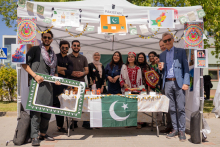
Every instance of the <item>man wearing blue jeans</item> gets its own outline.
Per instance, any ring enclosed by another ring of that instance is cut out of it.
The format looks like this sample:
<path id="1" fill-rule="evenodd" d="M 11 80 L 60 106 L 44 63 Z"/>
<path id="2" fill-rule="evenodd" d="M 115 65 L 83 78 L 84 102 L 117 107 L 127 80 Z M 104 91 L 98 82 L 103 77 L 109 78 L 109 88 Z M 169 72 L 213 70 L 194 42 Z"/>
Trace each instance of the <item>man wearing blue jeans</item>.
<path id="1" fill-rule="evenodd" d="M 166 50 L 160 54 L 160 62 L 158 67 L 162 72 L 164 78 L 163 79 L 162 89 L 163 88 L 165 87 L 165 94 L 170 100 L 169 106 L 169 110 L 172 122 L 173 130 L 173 131 L 168 134 L 166 138 L 171 138 L 177 136 L 178 134 L 180 141 L 184 141 L 186 140 L 185 131 L 185 90 L 189 90 L 188 89 L 190 83 L 189 72 L 189 68 L 185 50 L 180 48 L 177 48 L 173 46 L 174 40 L 174 38 L 172 34 L 168 33 L 164 33 L 162 37 Z M 164 63 L 164 69 L 162 65 L 162 64 Z"/>

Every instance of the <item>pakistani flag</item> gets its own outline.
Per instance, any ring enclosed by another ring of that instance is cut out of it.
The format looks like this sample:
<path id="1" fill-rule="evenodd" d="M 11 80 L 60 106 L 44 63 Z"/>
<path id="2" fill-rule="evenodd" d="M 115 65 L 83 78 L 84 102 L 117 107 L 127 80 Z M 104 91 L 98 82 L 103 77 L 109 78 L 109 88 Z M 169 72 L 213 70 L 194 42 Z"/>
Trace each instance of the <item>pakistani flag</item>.
<path id="1" fill-rule="evenodd" d="M 106 97 L 99 99 L 94 100 L 90 100 L 90 123 L 91 127 L 116 127 L 133 126 L 137 126 L 137 99 L 133 99 L 124 97 L 116 96 L 106 96 Z"/>
<path id="2" fill-rule="evenodd" d="M 119 17 L 107 16 L 108 25 L 109 24 L 119 24 Z"/>

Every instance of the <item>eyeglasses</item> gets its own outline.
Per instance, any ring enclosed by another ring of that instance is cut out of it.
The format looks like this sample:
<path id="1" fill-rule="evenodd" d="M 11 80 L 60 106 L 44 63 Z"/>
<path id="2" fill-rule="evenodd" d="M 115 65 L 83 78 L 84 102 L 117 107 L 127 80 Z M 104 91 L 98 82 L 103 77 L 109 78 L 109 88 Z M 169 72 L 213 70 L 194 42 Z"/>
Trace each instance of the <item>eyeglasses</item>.
<path id="1" fill-rule="evenodd" d="M 167 43 L 167 41 L 170 42 L 171 40 L 171 38 L 170 38 L 166 40 L 163 40 L 164 43 Z"/>
<path id="2" fill-rule="evenodd" d="M 64 50 L 68 50 L 70 48 L 66 47 L 63 47 L 60 49 Z"/>
<path id="3" fill-rule="evenodd" d="M 72 45 L 75 47 L 80 47 L 80 45 Z"/>
<path id="4" fill-rule="evenodd" d="M 52 37 L 43 36 L 43 39 L 47 39 L 47 37 L 49 41 L 50 39 L 51 41 Z"/>

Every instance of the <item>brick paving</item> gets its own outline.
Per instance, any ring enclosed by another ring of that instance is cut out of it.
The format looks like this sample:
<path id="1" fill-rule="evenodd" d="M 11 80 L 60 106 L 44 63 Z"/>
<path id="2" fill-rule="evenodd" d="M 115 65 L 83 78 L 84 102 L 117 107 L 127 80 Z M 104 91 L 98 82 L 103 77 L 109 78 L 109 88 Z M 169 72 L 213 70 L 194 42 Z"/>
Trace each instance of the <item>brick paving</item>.
<path id="1" fill-rule="evenodd" d="M 196 146 L 207 147 L 211 147 L 220 146 L 220 138 L 219 140 L 220 133 L 220 129 L 219 125 L 220 123 L 220 119 L 210 118 L 211 119 L 206 119 L 210 127 L 212 132 L 208 136 L 208 142 L 200 144 L 192 144 L 190 141 L 190 136 L 186 134 L 187 138 L 187 142 L 180 142 L 178 137 L 171 139 L 167 139 L 165 134 L 160 134 L 160 138 L 156 136 L 156 130 L 154 127 L 154 132 L 150 131 L 150 127 L 146 127 L 138 130 L 134 127 L 130 128 L 103 128 L 99 129 L 87 130 L 81 127 L 83 122 L 78 122 L 79 128 L 75 129 L 75 131 L 71 131 L 71 136 L 67 138 L 67 135 L 56 131 L 56 125 L 55 121 L 51 122 L 49 127 L 48 134 L 54 137 L 56 141 L 41 141 L 41 147 L 83 147 L 142 147 L 146 147 L 150 146 L 157 147 L 192 147 Z M 16 127 L 16 117 L 0 117 L 0 146 L 5 146 L 5 142 L 8 140 L 13 139 L 14 131 Z M 27 147 L 31 146 L 31 144 L 21 145 Z M 7 146 L 13 146 L 12 142 Z M 161 126 L 160 129 L 164 129 Z"/>

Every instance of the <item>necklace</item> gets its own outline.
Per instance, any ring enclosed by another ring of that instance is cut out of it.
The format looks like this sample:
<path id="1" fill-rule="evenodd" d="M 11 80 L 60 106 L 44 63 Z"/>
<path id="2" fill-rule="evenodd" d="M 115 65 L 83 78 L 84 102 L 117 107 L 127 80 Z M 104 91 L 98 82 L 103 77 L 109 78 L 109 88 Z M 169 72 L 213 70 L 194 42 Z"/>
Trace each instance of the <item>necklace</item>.
<path id="1" fill-rule="evenodd" d="M 131 66 L 129 65 L 127 66 L 130 68 L 134 68 L 136 65 Z"/>

